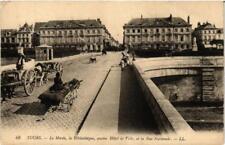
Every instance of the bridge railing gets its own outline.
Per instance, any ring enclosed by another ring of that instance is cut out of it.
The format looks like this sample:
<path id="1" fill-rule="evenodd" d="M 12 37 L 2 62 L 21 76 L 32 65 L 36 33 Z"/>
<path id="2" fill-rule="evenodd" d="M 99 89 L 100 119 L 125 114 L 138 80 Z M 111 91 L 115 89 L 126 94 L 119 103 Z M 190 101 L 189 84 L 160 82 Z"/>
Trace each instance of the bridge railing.
<path id="1" fill-rule="evenodd" d="M 223 57 L 221 56 L 210 56 L 206 57 L 196 56 L 189 56 L 185 57 L 164 57 L 152 58 L 142 59 L 138 61 L 137 60 L 137 64 L 141 65 L 142 69 L 144 69 L 144 71 L 155 70 L 169 68 L 180 68 L 199 67 L 223 67 L 224 61 Z"/>
<path id="2" fill-rule="evenodd" d="M 145 96 L 147 102 L 153 114 L 155 120 L 158 126 L 161 133 L 176 133 L 180 134 L 189 132 L 191 133 L 195 133 L 192 129 L 188 124 L 178 112 L 170 102 L 169 102 L 161 91 L 155 84 L 145 73 L 141 67 L 135 62 L 133 66 L 134 67 L 134 71 L 135 73 L 140 86 Z"/>

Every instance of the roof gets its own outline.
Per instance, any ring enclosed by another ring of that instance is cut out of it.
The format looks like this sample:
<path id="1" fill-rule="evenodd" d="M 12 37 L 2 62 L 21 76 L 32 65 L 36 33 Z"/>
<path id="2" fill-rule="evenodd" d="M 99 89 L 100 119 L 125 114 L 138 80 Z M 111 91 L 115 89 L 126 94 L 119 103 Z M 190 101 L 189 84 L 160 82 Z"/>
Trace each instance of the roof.
<path id="1" fill-rule="evenodd" d="M 133 27 L 137 26 L 148 27 L 170 27 L 175 26 L 179 27 L 184 26 L 191 26 L 191 24 L 190 24 L 183 19 L 179 17 L 174 17 L 170 16 L 172 17 L 156 18 L 135 18 L 130 21 L 127 24 L 126 23 L 124 27 Z"/>
<path id="2" fill-rule="evenodd" d="M 214 24 L 213 26 L 211 23 L 205 22 L 207 23 L 203 23 L 203 24 L 198 26 L 196 29 L 196 30 L 200 30 L 211 29 L 217 29 Z"/>
<path id="3" fill-rule="evenodd" d="M 36 22 L 34 27 L 34 31 L 38 31 L 36 30 L 40 29 L 40 27 L 41 27 L 47 22 Z"/>
<path id="4" fill-rule="evenodd" d="M 33 28 L 33 25 L 29 25 L 26 23 L 21 27 L 19 29 L 19 33 L 20 31 L 31 32 Z"/>
<path id="5" fill-rule="evenodd" d="M 98 19 L 89 19 L 85 20 L 56 20 L 45 22 L 39 22 L 35 23 L 35 30 L 49 28 L 63 28 L 61 29 L 66 28 L 94 28 L 98 27 L 101 28 L 105 26 L 103 25 L 102 25 L 100 20 Z"/>
<path id="6" fill-rule="evenodd" d="M 9 32 L 10 32 L 10 35 L 13 35 L 17 33 L 17 30 L 15 29 L 1 29 L 1 35 L 3 35 Z"/>

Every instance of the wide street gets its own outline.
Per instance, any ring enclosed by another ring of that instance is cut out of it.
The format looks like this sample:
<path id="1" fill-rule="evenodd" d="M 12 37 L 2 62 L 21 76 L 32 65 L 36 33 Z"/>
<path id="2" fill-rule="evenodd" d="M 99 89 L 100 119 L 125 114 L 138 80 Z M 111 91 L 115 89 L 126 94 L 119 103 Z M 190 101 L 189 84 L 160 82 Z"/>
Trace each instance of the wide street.
<path id="1" fill-rule="evenodd" d="M 83 56 L 70 61 L 63 62 L 64 71 L 63 74 L 63 82 L 70 81 L 73 77 L 83 81 L 78 91 L 78 97 L 75 101 L 70 111 L 66 113 L 58 111 L 48 112 L 45 106 L 39 102 L 38 96 L 46 90 L 52 85 L 53 81 L 51 78 L 48 83 L 36 88 L 32 96 L 27 97 L 19 91 L 13 99 L 8 99 L 8 101 L 2 103 L 1 117 L 2 119 L 2 130 L 4 130 L 5 134 L 11 135 L 16 134 L 15 130 L 35 132 L 38 134 L 47 133 L 64 133 L 75 134 L 81 132 L 87 132 L 90 126 L 95 129 L 107 129 L 110 127 L 117 132 L 127 132 L 131 131 L 150 132 L 158 132 L 155 128 L 155 124 L 152 120 L 151 112 L 148 109 L 134 75 L 129 67 L 122 72 L 118 64 L 121 58 L 121 53 L 115 53 L 113 52 L 103 56 L 97 55 L 97 63 L 89 63 L 89 56 Z M 103 111 L 96 111 L 96 108 L 101 110 Z M 86 115 L 89 110 L 87 117 Z M 90 110 L 89 109 L 92 106 Z"/>

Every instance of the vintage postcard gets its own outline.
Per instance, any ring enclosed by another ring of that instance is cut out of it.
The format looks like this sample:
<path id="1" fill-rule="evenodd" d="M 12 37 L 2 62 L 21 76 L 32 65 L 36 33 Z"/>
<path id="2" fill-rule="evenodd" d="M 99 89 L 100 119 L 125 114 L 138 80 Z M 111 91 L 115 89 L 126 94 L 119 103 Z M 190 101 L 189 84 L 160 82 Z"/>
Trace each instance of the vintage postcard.
<path id="1" fill-rule="evenodd" d="M 224 20 L 224 3 L 219 1 L 95 1 L 0 1 L 1 57 L 1 136 L 0 141 L 2 145 L 67 144 L 75 145 L 82 144 L 138 144 L 177 145 L 186 144 L 197 145 L 201 144 L 214 145 L 223 144 L 224 140 L 224 106 Z"/>

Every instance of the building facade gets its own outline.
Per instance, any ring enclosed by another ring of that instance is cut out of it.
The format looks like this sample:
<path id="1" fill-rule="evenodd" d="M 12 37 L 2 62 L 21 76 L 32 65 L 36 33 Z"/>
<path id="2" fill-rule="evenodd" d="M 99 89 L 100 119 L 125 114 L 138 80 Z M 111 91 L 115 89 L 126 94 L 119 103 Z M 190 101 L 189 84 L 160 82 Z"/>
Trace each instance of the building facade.
<path id="1" fill-rule="evenodd" d="M 111 35 L 106 28 L 101 22 L 100 19 L 90 19 L 86 20 L 60 20 L 44 22 L 40 22 L 35 24 L 35 33 L 39 34 L 40 40 L 40 45 L 45 44 L 52 46 L 54 47 L 52 48 L 62 47 L 66 48 L 68 47 L 85 51 L 99 51 L 103 49 L 105 44 L 103 43 L 108 42 L 112 43 L 111 42 Z"/>
<path id="2" fill-rule="evenodd" d="M 15 49 L 18 45 L 17 40 L 16 42 L 17 30 L 15 29 L 2 29 L 1 32 L 1 49 Z"/>
<path id="3" fill-rule="evenodd" d="M 32 48 L 32 39 L 34 31 L 33 29 L 33 25 L 28 25 L 26 22 L 22 27 L 21 26 L 17 32 L 17 43 L 21 46 L 25 48 Z"/>
<path id="4" fill-rule="evenodd" d="M 188 49 L 192 49 L 192 42 L 191 38 L 192 30 L 192 25 L 190 24 L 190 20 L 189 16 L 186 21 L 179 17 L 172 17 L 172 15 L 168 16 L 170 17 L 162 18 L 137 18 L 133 19 L 123 26 L 124 30 L 123 35 L 124 33 L 124 38 L 123 43 L 125 47 L 132 47 L 138 49 L 142 48 L 143 49 L 164 49 L 176 51 L 180 51 Z"/>
<path id="5" fill-rule="evenodd" d="M 223 29 L 221 28 L 216 28 L 216 26 L 211 24 L 207 22 L 202 24 L 199 22 L 197 26 L 193 32 L 193 36 L 196 37 L 197 44 L 205 46 L 203 47 L 206 48 L 214 48 L 223 49 L 223 40 L 224 38 L 223 33 Z"/>

